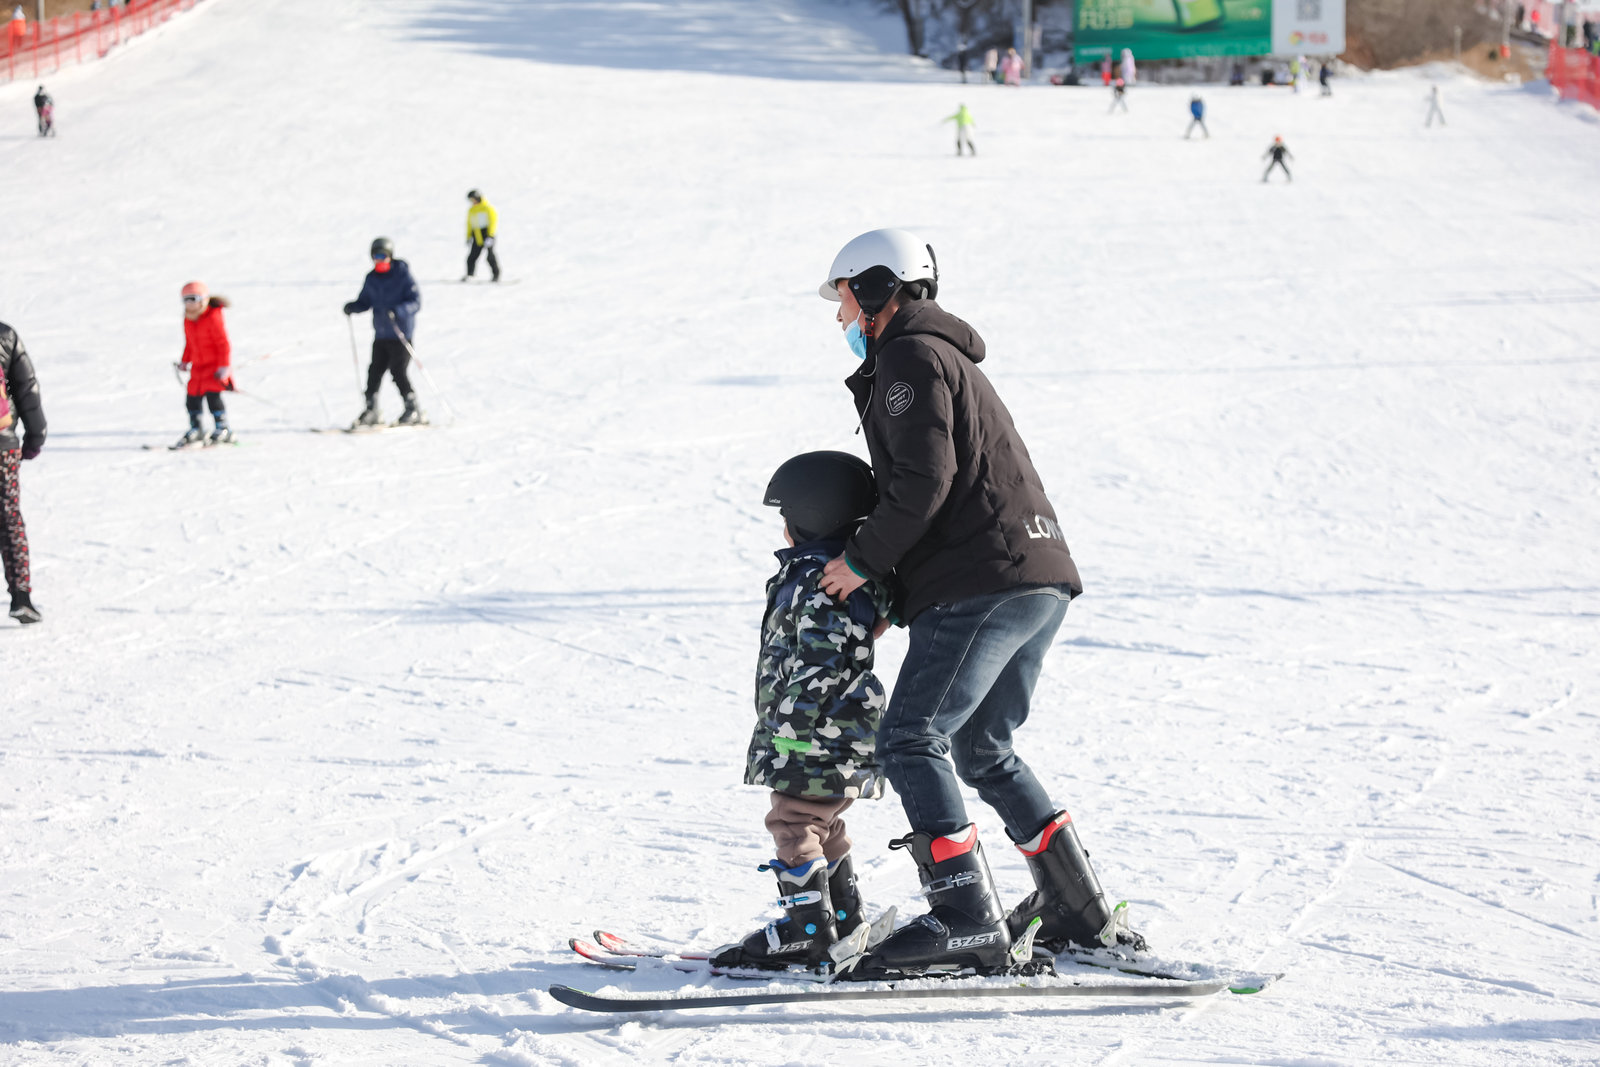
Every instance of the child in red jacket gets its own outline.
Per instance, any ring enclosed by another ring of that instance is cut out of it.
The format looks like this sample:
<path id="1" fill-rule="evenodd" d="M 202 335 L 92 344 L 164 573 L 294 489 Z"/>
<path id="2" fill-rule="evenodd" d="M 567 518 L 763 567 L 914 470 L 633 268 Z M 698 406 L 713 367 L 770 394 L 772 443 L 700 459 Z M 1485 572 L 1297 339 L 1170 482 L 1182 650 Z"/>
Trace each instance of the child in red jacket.
<path id="1" fill-rule="evenodd" d="M 210 295 L 204 282 L 194 281 L 183 286 L 185 348 L 180 366 L 189 373 L 186 402 L 191 427 L 173 448 L 232 442 L 234 438 L 229 426 L 221 392 L 233 389 L 230 361 L 231 350 L 224 324 L 223 310 L 230 302 L 224 297 Z M 201 429 L 202 400 L 210 407 L 215 429 L 208 440 Z"/>

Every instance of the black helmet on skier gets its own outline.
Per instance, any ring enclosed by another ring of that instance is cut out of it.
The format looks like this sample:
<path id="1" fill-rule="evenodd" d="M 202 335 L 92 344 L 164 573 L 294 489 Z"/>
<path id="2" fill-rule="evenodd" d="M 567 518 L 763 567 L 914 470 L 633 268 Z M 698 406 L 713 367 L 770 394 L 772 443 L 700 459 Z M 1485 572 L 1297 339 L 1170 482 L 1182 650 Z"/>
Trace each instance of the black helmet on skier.
<path id="1" fill-rule="evenodd" d="M 935 299 L 938 289 L 938 271 L 936 258 L 931 246 L 907 231 L 889 228 L 869 231 L 848 242 L 835 257 L 827 279 L 818 289 L 823 298 L 838 302 L 837 284 L 848 279 L 852 294 L 867 316 L 874 316 L 902 289 L 913 299 Z"/>
<path id="2" fill-rule="evenodd" d="M 394 259 L 394 244 L 391 238 L 385 237 L 379 237 L 374 239 L 370 247 L 371 257 L 375 259 L 381 258 Z"/>
<path id="3" fill-rule="evenodd" d="M 877 492 L 870 465 L 854 455 L 836 451 L 817 451 L 798 455 L 783 463 L 769 481 L 764 498 L 764 505 L 778 507 L 796 543 L 822 539 L 842 532 L 871 513 L 877 502 Z"/>

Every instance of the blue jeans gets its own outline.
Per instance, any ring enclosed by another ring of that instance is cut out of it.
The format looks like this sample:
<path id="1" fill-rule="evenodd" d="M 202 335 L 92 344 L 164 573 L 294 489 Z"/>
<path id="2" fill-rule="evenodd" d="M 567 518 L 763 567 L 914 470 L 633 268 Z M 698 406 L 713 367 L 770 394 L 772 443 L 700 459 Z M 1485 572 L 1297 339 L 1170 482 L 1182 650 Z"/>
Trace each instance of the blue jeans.
<path id="1" fill-rule="evenodd" d="M 876 738 L 887 777 L 901 799 L 912 829 L 935 835 L 953 834 L 969 823 L 957 782 L 958 776 L 1001 816 L 1013 840 L 1027 840 L 1059 811 L 1028 767 L 1012 750 L 1012 734 L 1025 720 L 1044 657 L 1066 613 L 1069 597 L 1065 587 L 1029 586 L 928 608 L 911 623 L 909 648 Z"/>

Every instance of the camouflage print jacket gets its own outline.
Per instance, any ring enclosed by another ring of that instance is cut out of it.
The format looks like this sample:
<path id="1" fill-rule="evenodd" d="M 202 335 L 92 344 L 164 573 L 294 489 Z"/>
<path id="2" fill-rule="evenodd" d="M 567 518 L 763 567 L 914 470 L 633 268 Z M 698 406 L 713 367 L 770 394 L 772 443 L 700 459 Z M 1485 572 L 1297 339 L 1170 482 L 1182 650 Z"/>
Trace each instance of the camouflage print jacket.
<path id="1" fill-rule="evenodd" d="M 790 795 L 817 799 L 870 798 L 882 795 L 883 783 L 876 757 L 875 735 L 887 701 L 884 687 L 873 673 L 873 627 L 879 615 L 888 615 L 888 596 L 879 583 L 868 582 L 841 604 L 820 589 L 824 564 L 842 551 L 843 542 L 808 542 L 776 554 L 782 566 L 767 584 L 768 598 L 757 677 L 756 704 L 758 723 L 749 748 L 746 782 Z"/>

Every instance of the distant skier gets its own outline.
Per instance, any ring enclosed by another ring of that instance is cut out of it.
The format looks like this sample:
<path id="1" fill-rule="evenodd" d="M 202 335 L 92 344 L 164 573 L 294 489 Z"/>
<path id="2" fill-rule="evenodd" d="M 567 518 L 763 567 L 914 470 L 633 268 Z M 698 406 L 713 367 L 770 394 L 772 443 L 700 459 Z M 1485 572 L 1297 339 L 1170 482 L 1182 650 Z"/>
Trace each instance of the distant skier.
<path id="1" fill-rule="evenodd" d="M 1109 88 L 1112 82 L 1112 75 L 1113 63 L 1111 57 L 1108 55 L 1102 58 L 1100 70 L 1103 85 Z"/>
<path id="2" fill-rule="evenodd" d="M 49 136 L 54 134 L 53 115 L 53 99 L 46 91 L 44 86 L 40 85 L 33 99 L 36 110 L 38 132 L 40 136 Z"/>
<path id="3" fill-rule="evenodd" d="M 878 502 L 872 471 L 863 460 L 842 452 L 813 452 L 794 457 L 779 467 L 767 486 L 764 503 L 780 508 L 788 548 L 777 552 L 779 570 L 768 582 L 755 694 L 757 724 L 749 746 L 745 783 L 772 789 L 765 825 L 773 836 L 776 858 L 763 868 L 775 871 L 784 917 L 712 955 L 721 966 L 779 968 L 797 964 L 813 967 L 830 959 L 829 950 L 864 923 L 843 815 L 855 800 L 881 797 L 885 782 L 876 755 L 876 735 L 887 700 L 884 687 L 872 672 L 874 640 L 890 609 L 887 587 L 873 582 L 837 599 L 821 591 L 823 571 Z"/>
<path id="4" fill-rule="evenodd" d="M 1292 155 L 1284 144 L 1281 136 L 1275 136 L 1274 141 L 1262 158 L 1267 160 L 1268 156 L 1272 159 L 1263 175 L 1262 182 L 1267 182 L 1272 171 L 1276 167 L 1282 168 L 1287 180 L 1293 181 L 1285 159 L 1293 159 Z"/>
<path id="5" fill-rule="evenodd" d="M 1289 66 L 1291 87 L 1293 92 L 1298 93 L 1300 89 L 1300 84 L 1304 65 L 1301 57 L 1296 56 L 1291 58 Z"/>
<path id="6" fill-rule="evenodd" d="M 966 105 L 962 103 L 958 105 L 958 111 L 941 121 L 949 122 L 953 121 L 956 125 L 956 145 L 958 157 L 963 154 L 963 144 L 975 156 L 976 150 L 971 137 L 970 131 L 975 125 L 975 121 Z"/>
<path id="7" fill-rule="evenodd" d="M 486 252 L 493 283 L 500 281 L 500 269 L 495 252 L 495 248 L 498 216 L 496 210 L 481 194 L 478 190 L 474 189 L 467 194 L 469 205 L 467 216 L 467 240 L 469 248 L 465 274 L 461 281 L 466 281 L 473 277 L 479 256 Z"/>
<path id="8" fill-rule="evenodd" d="M 1424 128 L 1430 128 L 1436 116 L 1441 126 L 1447 125 L 1440 102 L 1440 93 L 1438 85 L 1433 85 L 1428 98 L 1429 108 Z"/>
<path id="9" fill-rule="evenodd" d="M 372 241 L 370 252 L 374 267 L 366 276 L 358 299 L 343 305 L 346 316 L 372 310 L 374 337 L 365 393 L 365 407 L 350 429 L 382 425 L 383 420 L 376 398 L 385 372 L 390 374 L 404 401 L 404 409 L 396 425 L 414 425 L 427 422 L 408 377 L 409 345 L 414 335 L 415 316 L 420 309 L 420 293 L 406 262 L 395 259 L 393 241 L 385 236 Z"/>
<path id="10" fill-rule="evenodd" d="M 46 439 L 47 427 L 34 368 L 22 341 L 11 327 L 0 322 L 0 521 L 0 557 L 10 597 L 10 616 L 24 624 L 38 623 L 43 618 L 32 602 L 29 547 L 20 504 L 19 464 L 37 458 Z M 14 424 L 19 417 L 26 432 L 20 444 Z"/>
<path id="11" fill-rule="evenodd" d="M 231 346 L 226 332 L 223 309 L 231 305 L 225 297 L 211 295 L 204 282 L 192 281 L 182 287 L 185 344 L 180 366 L 189 376 L 186 388 L 186 404 L 190 427 L 172 448 L 181 449 L 199 445 L 214 445 L 232 442 L 235 438 L 229 426 L 222 393 L 234 389 L 231 377 Z M 202 404 L 209 407 L 214 426 L 212 434 L 207 439 L 201 427 Z"/>
<path id="12" fill-rule="evenodd" d="M 1108 115 L 1119 108 L 1124 112 L 1128 111 L 1126 100 L 1126 85 L 1124 79 L 1118 76 L 1113 83 L 1112 103 L 1108 111 Z"/>
<path id="13" fill-rule="evenodd" d="M 1121 76 L 1126 85 L 1131 86 L 1136 83 L 1137 75 L 1137 70 L 1134 56 L 1131 48 L 1123 48 L 1121 54 Z"/>
<path id="14" fill-rule="evenodd" d="M 998 74 L 999 59 L 997 49 L 992 47 L 986 50 L 984 57 L 984 70 L 987 82 L 993 83 L 999 81 Z"/>
<path id="15" fill-rule="evenodd" d="M 1205 139 L 1209 139 L 1209 132 L 1204 121 L 1205 106 L 1201 97 L 1193 94 L 1189 106 L 1192 117 L 1191 122 L 1186 130 L 1185 139 L 1189 139 L 1196 124 L 1202 130 Z"/>
<path id="16" fill-rule="evenodd" d="M 965 35 L 961 35 L 958 39 L 957 48 L 957 64 L 962 84 L 968 83 L 968 63 L 969 43 Z"/>
<path id="17" fill-rule="evenodd" d="M 1325 61 L 1321 63 L 1319 73 L 1320 95 L 1325 96 L 1332 96 L 1332 91 L 1330 82 L 1331 74 L 1331 64 Z"/>
<path id="18" fill-rule="evenodd" d="M 1007 49 L 1005 57 L 1001 62 L 1001 70 L 1005 84 L 1009 86 L 1020 87 L 1024 63 L 1014 47 Z"/>
<path id="19" fill-rule="evenodd" d="M 28 32 L 27 20 L 21 4 L 16 4 L 8 29 L 8 52 L 13 55 L 22 49 L 25 45 Z"/>

